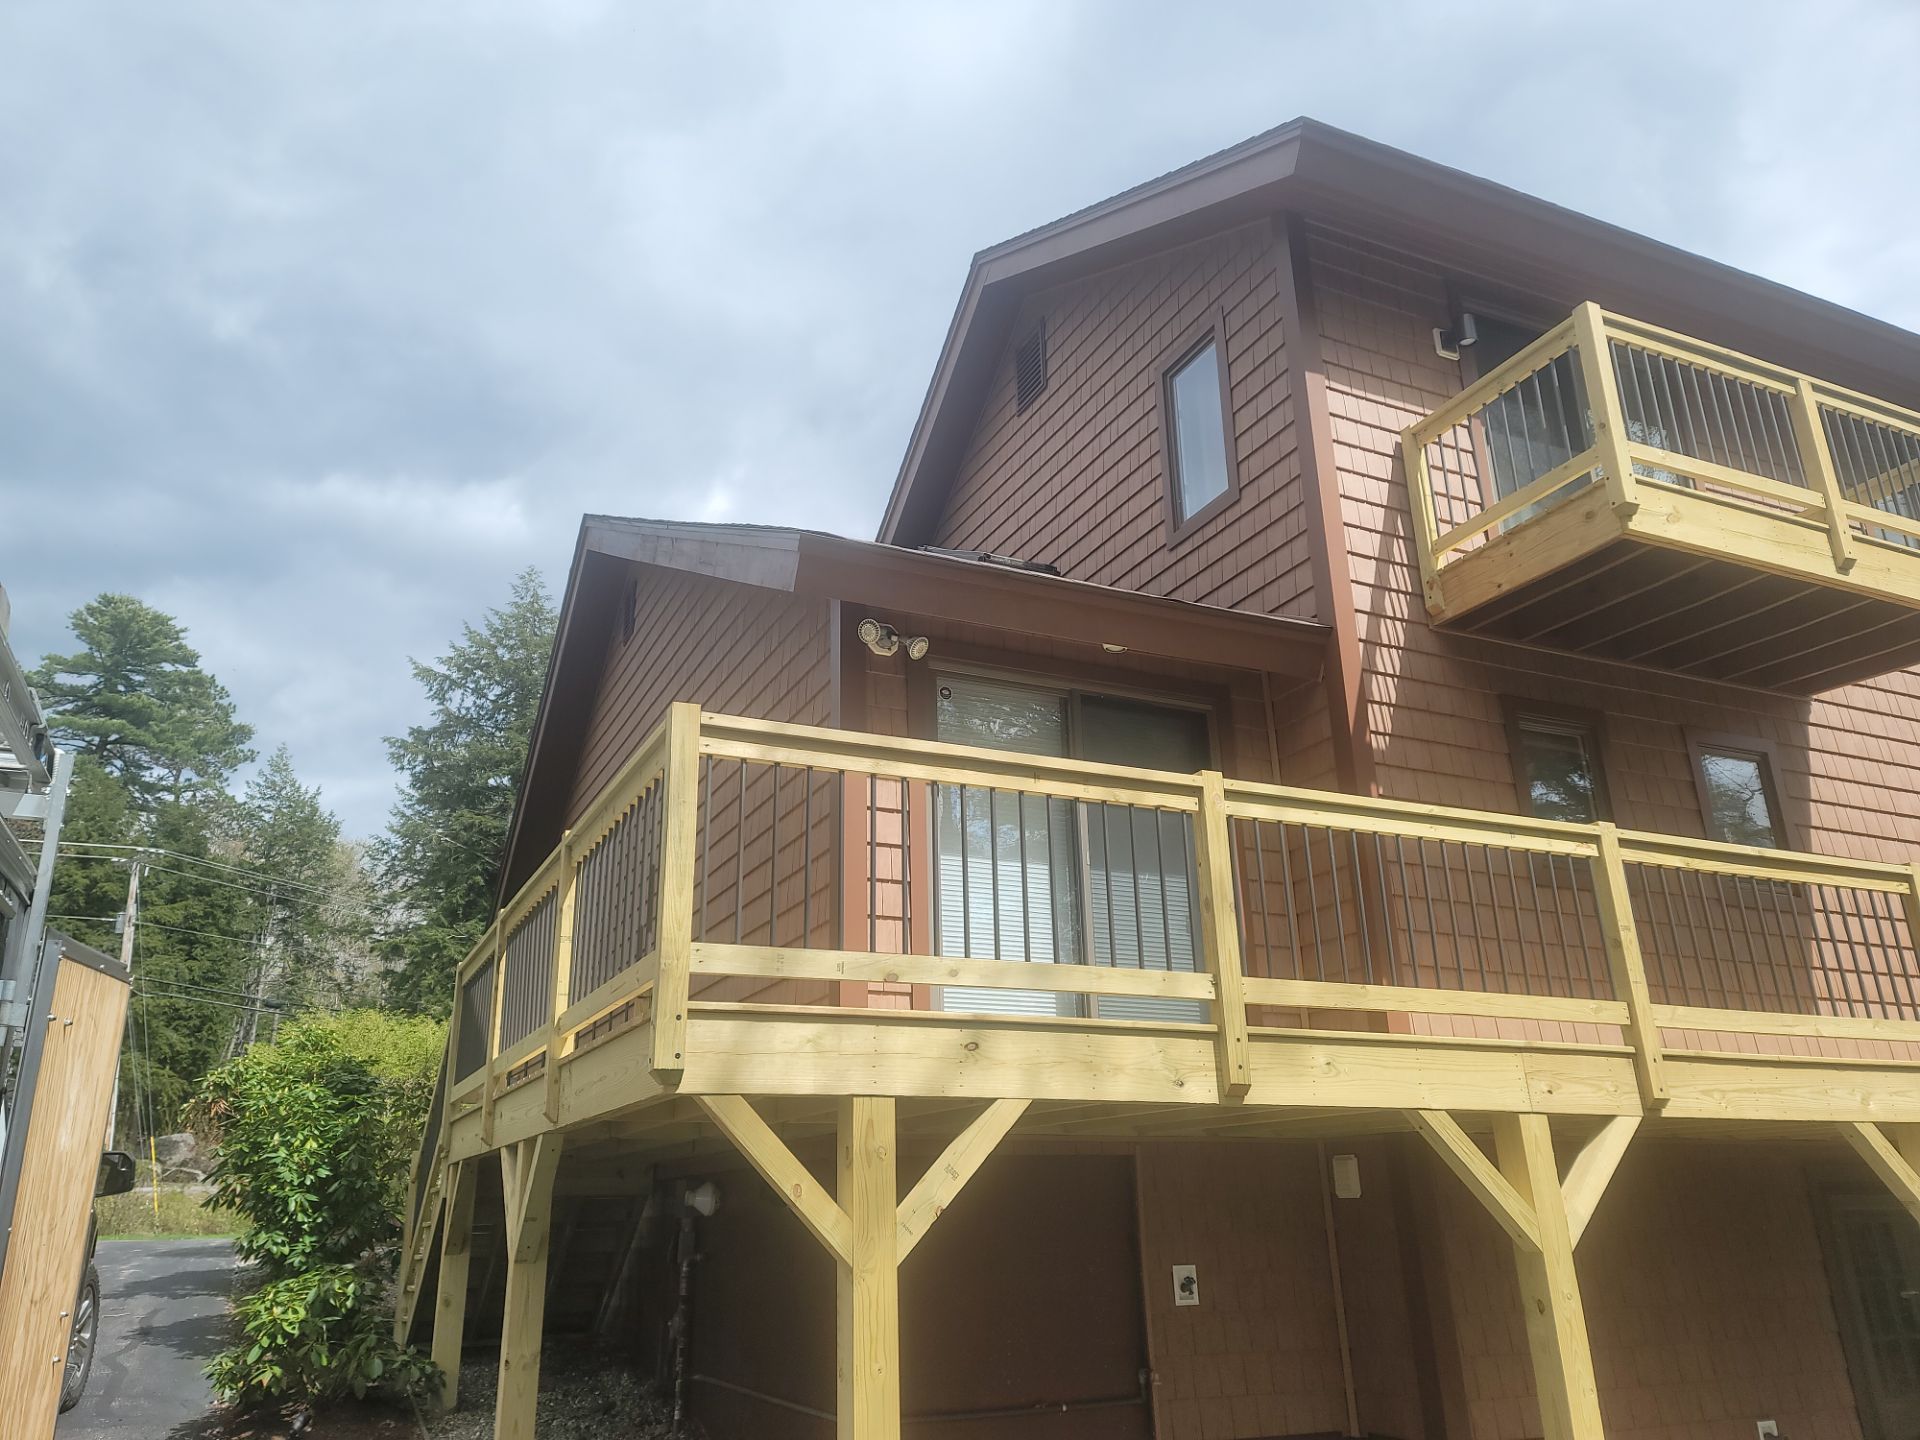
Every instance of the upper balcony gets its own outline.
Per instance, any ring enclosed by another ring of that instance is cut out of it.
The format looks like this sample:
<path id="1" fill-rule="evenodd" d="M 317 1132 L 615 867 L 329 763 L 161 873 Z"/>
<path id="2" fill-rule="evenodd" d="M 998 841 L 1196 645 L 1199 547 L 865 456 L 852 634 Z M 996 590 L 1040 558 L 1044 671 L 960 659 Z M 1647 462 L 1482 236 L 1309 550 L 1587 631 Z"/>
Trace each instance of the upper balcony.
<path id="1" fill-rule="evenodd" d="M 1605 312 L 1590 303 L 1402 436 L 1424 597 L 1435 623 L 1466 632 L 1795 694 L 1812 694 L 1920 661 L 1920 415 L 1689 337 Z"/>

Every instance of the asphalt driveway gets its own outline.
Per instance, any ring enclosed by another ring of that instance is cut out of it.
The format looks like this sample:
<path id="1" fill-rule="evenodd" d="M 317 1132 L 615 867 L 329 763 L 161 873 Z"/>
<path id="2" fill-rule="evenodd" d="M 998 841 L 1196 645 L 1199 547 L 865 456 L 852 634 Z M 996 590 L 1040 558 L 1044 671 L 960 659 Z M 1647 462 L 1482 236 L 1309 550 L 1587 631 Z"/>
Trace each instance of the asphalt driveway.
<path id="1" fill-rule="evenodd" d="M 101 1329 L 90 1382 L 80 1403 L 57 1422 L 56 1440 L 161 1440 L 179 1425 L 202 1417 L 212 1397 L 202 1368 L 228 1337 L 227 1309 L 234 1264 L 230 1243 L 222 1238 L 163 1241 L 101 1241 L 96 1258 L 101 1281 Z"/>

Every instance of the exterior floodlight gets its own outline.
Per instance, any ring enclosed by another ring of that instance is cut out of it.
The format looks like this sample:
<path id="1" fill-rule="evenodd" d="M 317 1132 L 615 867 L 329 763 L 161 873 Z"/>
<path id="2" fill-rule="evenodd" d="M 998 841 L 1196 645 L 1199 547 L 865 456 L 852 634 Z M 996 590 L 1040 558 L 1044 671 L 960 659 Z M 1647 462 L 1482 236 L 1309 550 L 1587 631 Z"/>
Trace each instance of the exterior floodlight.
<path id="1" fill-rule="evenodd" d="M 930 651 L 930 640 L 927 636 L 902 637 L 892 625 L 868 617 L 860 621 L 856 631 L 857 637 L 868 650 L 879 657 L 890 657 L 905 647 L 908 660 L 921 661 Z"/>

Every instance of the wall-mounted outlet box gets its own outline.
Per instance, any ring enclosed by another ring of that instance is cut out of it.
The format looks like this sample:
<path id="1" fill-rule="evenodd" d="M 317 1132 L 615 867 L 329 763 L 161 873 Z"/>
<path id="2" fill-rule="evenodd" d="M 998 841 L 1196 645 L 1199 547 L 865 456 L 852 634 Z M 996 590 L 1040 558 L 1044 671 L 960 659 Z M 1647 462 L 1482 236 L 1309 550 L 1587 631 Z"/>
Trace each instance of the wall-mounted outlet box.
<path id="1" fill-rule="evenodd" d="M 1197 1306 L 1200 1302 L 1196 1267 L 1192 1265 L 1177 1265 L 1172 1267 L 1173 1275 L 1174 1300 L 1175 1306 Z"/>
<path id="2" fill-rule="evenodd" d="M 1336 1154 L 1331 1157 L 1330 1168 L 1334 1197 L 1341 1199 L 1357 1199 L 1363 1195 L 1358 1157 L 1352 1154 Z"/>
<path id="3" fill-rule="evenodd" d="M 1776 1421 L 1769 1419 L 1757 1420 L 1757 1440 L 1778 1440 L 1779 1430 Z"/>

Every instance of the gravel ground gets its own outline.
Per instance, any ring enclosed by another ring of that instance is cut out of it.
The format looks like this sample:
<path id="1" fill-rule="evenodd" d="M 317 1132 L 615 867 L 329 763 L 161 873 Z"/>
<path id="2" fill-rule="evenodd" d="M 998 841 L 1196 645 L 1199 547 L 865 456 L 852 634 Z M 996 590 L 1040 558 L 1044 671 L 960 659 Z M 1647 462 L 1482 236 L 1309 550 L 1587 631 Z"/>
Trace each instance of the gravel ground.
<path id="1" fill-rule="evenodd" d="M 589 1356 L 571 1358 L 553 1353 L 551 1346 L 543 1361 L 536 1430 L 539 1440 L 671 1440 L 667 1407 L 628 1371 Z M 498 1365 L 491 1357 L 466 1363 L 461 1369 L 459 1409 L 453 1413 L 427 1417 L 427 1428 L 432 1440 L 491 1440 Z M 690 1427 L 678 1440 L 697 1440 L 697 1432 Z"/>

